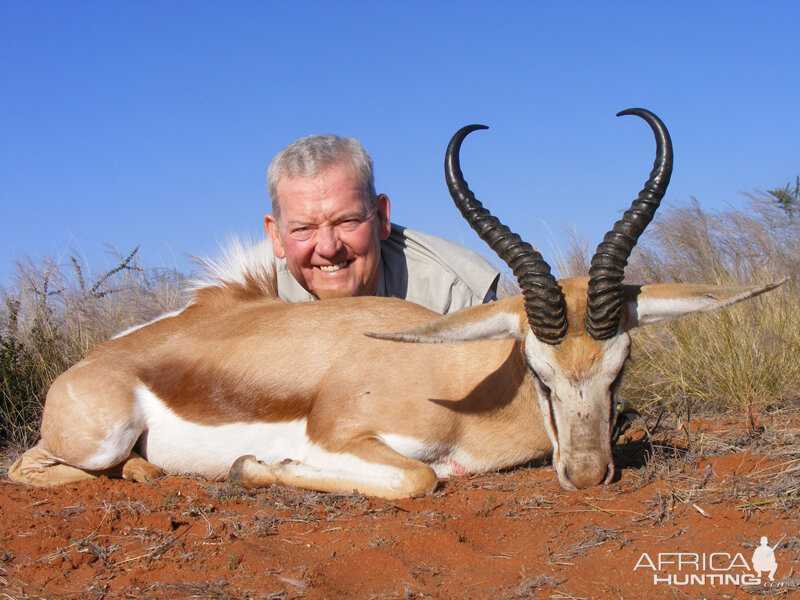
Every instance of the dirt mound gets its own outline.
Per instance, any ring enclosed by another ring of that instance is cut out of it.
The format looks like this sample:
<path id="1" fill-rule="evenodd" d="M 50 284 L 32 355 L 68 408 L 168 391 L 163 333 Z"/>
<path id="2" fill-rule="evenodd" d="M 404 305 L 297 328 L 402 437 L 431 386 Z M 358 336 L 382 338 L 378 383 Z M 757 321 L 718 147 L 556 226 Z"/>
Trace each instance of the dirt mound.
<path id="1" fill-rule="evenodd" d="M 279 488 L 251 490 L 184 477 L 169 477 L 150 485 L 103 479 L 51 489 L 28 489 L 4 481 L 0 486 L 0 585 L 6 598 L 336 598 L 698 598 L 800 597 L 798 565 L 800 546 L 796 472 L 800 467 L 796 444 L 791 452 L 773 444 L 773 451 L 740 450 L 719 456 L 704 456 L 670 442 L 647 441 L 634 434 L 615 450 L 622 473 L 616 483 L 580 492 L 561 491 L 550 468 L 522 468 L 486 475 L 454 478 L 442 483 L 434 494 L 416 500 L 386 501 L 355 495 L 334 495 Z M 763 535 L 775 546 L 775 582 L 752 570 L 752 555 Z M 799 440 L 796 421 L 781 439 Z M 694 428 L 689 443 L 704 433 Z"/>

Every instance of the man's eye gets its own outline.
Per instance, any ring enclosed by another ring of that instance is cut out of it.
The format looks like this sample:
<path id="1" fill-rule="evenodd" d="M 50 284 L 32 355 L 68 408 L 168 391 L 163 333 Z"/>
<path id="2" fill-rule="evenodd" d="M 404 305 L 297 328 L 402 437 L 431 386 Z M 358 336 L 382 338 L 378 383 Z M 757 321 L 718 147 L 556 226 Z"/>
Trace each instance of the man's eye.
<path id="1" fill-rule="evenodd" d="M 293 239 L 300 240 L 306 240 L 310 238 L 313 234 L 313 230 L 308 227 L 300 227 L 291 230 L 291 235 Z"/>
<path id="2" fill-rule="evenodd" d="M 360 219 L 352 218 L 354 219 L 347 219 L 337 224 L 337 228 L 342 230 L 349 231 L 353 230 L 357 228 L 364 222 Z"/>

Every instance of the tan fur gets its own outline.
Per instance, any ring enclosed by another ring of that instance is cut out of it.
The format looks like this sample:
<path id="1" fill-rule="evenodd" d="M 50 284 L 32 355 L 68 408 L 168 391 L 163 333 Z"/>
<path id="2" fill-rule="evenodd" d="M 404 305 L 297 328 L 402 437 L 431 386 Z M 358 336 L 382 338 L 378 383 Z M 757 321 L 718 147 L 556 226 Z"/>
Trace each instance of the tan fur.
<path id="1" fill-rule="evenodd" d="M 601 359 L 603 355 L 602 344 L 588 335 L 584 326 L 584 322 L 587 306 L 588 277 L 579 277 L 560 281 L 567 303 L 568 332 L 566 339 L 561 343 L 554 355 L 565 376 L 575 381 L 586 378 L 594 367 Z"/>

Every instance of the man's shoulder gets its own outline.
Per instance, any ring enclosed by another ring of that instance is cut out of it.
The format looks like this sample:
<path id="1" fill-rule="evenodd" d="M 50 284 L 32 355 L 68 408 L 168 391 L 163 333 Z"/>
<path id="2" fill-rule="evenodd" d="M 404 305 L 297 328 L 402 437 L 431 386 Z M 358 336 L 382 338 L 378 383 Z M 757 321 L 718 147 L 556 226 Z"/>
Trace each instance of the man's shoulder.
<path id="1" fill-rule="evenodd" d="M 443 238 L 393 224 L 389 238 L 383 242 L 381 250 L 384 273 L 385 295 L 398 296 L 422 304 L 440 312 L 447 312 L 482 302 L 492 295 L 500 272 L 476 252 Z"/>

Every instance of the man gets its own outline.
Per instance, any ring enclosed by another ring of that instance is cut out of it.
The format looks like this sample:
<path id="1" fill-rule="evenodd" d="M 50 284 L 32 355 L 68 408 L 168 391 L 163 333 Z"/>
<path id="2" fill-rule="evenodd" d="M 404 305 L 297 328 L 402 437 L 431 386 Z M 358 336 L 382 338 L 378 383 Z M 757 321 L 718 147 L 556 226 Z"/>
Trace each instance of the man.
<path id="1" fill-rule="evenodd" d="M 282 150 L 271 162 L 268 172 L 268 187 L 272 202 L 272 214 L 265 215 L 264 224 L 277 258 L 278 295 L 285 301 L 297 302 L 346 296 L 376 295 L 398 297 L 415 302 L 442 314 L 495 299 L 499 272 L 476 253 L 446 240 L 407 229 L 391 223 L 389 198 L 384 194 L 376 194 L 371 159 L 358 140 L 330 135 L 312 135 L 300 139 Z"/>

